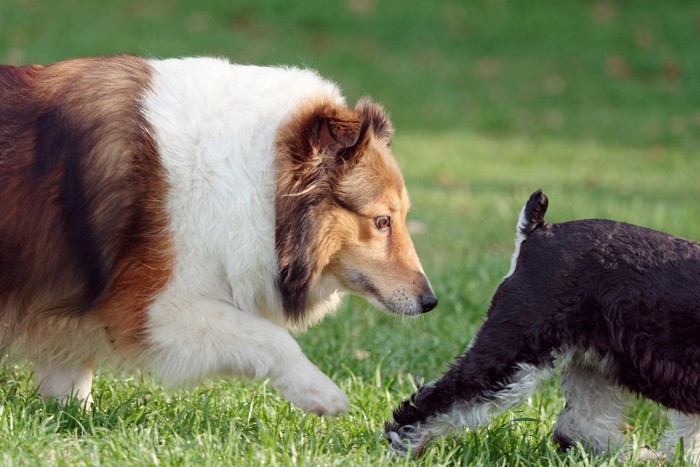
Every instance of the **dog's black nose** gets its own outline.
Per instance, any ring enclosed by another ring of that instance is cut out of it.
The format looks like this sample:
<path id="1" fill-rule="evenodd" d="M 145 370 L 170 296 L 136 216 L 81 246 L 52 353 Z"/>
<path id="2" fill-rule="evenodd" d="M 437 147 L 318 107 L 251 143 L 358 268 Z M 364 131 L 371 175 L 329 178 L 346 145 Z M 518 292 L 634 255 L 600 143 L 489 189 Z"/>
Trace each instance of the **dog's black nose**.
<path id="1" fill-rule="evenodd" d="M 421 295 L 420 300 L 423 314 L 432 310 L 437 306 L 438 302 L 437 298 L 431 293 Z"/>

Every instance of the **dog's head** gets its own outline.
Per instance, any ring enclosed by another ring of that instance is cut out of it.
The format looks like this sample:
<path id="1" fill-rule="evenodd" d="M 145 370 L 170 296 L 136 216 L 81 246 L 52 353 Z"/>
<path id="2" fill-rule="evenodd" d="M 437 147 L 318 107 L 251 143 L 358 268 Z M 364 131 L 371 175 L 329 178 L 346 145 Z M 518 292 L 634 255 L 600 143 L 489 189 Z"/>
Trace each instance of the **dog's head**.
<path id="1" fill-rule="evenodd" d="M 286 312 L 294 318 L 302 318 L 308 304 L 310 291 L 325 277 L 333 277 L 349 291 L 362 296 L 381 308 L 398 314 L 415 315 L 429 311 L 437 305 L 437 300 L 424 273 L 406 226 L 406 218 L 410 205 L 403 178 L 390 150 L 393 128 L 383 109 L 368 100 L 361 100 L 354 110 L 328 101 L 309 106 L 282 129 L 278 138 L 276 220 L 276 247 L 279 265 L 279 285 Z"/>

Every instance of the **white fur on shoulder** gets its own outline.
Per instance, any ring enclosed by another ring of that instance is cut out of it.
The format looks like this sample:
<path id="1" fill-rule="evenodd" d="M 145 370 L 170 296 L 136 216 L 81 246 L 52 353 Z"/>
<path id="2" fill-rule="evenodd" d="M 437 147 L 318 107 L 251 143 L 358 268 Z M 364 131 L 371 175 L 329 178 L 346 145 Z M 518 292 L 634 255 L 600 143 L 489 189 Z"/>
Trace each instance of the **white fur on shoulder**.
<path id="1" fill-rule="evenodd" d="M 309 70 L 232 65 L 222 60 L 207 58 L 189 58 L 150 62 L 156 71 L 151 93 L 146 98 L 144 111 L 156 134 L 162 161 L 172 188 L 168 203 L 175 247 L 175 267 L 171 283 L 148 312 L 148 327 L 152 351 L 147 356 L 148 364 L 167 380 L 175 383 L 198 380 L 209 374 L 222 371 L 250 377 L 272 377 L 293 365 L 303 365 L 310 378 L 323 380 L 312 384 L 328 386 L 338 400 L 336 413 L 347 408 L 347 401 L 334 384 L 311 364 L 285 328 L 287 324 L 275 284 L 276 273 L 274 202 L 275 192 L 274 147 L 277 128 L 306 100 L 327 96 L 341 105 L 344 101 L 336 86 Z M 336 309 L 341 299 L 337 284 L 331 283 L 316 301 L 311 322 Z M 184 297 L 207 297 L 194 302 Z"/>

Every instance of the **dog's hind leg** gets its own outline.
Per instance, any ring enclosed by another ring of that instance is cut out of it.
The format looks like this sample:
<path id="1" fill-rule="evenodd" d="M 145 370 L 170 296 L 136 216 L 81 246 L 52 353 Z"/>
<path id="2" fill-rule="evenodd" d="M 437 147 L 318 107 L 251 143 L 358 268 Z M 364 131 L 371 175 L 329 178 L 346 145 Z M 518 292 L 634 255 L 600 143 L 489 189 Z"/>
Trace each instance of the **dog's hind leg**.
<path id="1" fill-rule="evenodd" d="M 624 446 L 624 409 L 627 404 L 622 390 L 608 379 L 603 371 L 605 363 L 596 358 L 587 359 L 587 354 L 575 351 L 562 365 L 561 385 L 566 401 L 566 406 L 560 415 L 552 438 L 563 450 L 578 443 L 596 454 L 611 450 L 615 450 Z"/>
<path id="2" fill-rule="evenodd" d="M 104 339 L 101 326 L 91 321 L 60 317 L 46 317 L 45 319 L 31 322 L 31 332 L 25 332 L 12 344 L 17 346 L 18 352 L 34 363 L 35 372 L 34 376 L 40 396 L 56 398 L 62 403 L 67 402 L 73 398 L 83 401 L 89 406 L 92 400 L 91 392 L 95 363 L 95 357 Z"/>
<path id="3" fill-rule="evenodd" d="M 35 370 L 35 377 L 37 384 L 39 393 L 44 397 L 56 397 L 63 402 L 68 400 L 72 397 L 82 400 L 89 406 L 93 399 L 90 394 L 93 376 L 93 361 L 91 357 L 88 361 L 77 363 L 45 363 L 37 364 Z"/>
<path id="4" fill-rule="evenodd" d="M 677 443 L 682 440 L 683 444 L 684 453 L 686 460 L 696 465 L 700 465 L 700 415 L 694 414 L 687 415 L 676 411 L 669 412 L 672 426 L 665 434 L 660 447 L 662 452 L 672 461 L 674 457 Z"/>

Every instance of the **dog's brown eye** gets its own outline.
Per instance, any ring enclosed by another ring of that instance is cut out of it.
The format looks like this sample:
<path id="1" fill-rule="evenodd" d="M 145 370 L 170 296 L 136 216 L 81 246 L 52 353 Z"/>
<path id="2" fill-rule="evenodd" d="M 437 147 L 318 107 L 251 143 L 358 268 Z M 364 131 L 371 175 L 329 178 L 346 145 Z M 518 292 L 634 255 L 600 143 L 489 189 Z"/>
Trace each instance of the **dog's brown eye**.
<path id="1" fill-rule="evenodd" d="M 375 218 L 375 225 L 378 230 L 383 230 L 381 231 L 387 230 L 391 227 L 390 218 L 389 216 L 379 216 Z"/>

